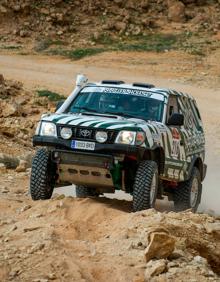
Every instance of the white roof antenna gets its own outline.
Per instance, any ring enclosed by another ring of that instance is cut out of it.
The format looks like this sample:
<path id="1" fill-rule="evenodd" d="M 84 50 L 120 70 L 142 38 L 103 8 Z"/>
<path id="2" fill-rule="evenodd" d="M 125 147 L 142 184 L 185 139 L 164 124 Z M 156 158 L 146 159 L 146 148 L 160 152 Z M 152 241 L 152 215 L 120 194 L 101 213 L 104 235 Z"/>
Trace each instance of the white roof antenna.
<path id="1" fill-rule="evenodd" d="M 76 85 L 77 87 L 81 87 L 85 84 L 87 83 L 88 79 L 84 74 L 78 74 L 76 78 Z"/>

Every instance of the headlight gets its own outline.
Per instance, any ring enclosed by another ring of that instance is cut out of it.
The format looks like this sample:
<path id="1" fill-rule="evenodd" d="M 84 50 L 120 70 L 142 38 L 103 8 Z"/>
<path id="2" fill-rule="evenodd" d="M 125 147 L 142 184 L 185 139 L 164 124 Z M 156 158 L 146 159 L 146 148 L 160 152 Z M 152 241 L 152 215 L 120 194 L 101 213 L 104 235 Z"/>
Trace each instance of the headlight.
<path id="1" fill-rule="evenodd" d="M 116 139 L 115 143 L 124 144 L 133 145 L 135 142 L 136 132 L 128 131 L 120 131 Z"/>
<path id="2" fill-rule="evenodd" d="M 65 127 L 63 127 L 60 132 L 60 134 L 63 139 L 67 139 L 71 138 L 72 134 L 72 132 L 71 128 Z"/>
<path id="3" fill-rule="evenodd" d="M 96 140 L 97 142 L 102 143 L 106 142 L 108 138 L 108 134 L 106 132 L 102 131 L 100 131 L 96 132 L 96 136 L 95 134 Z"/>
<path id="4" fill-rule="evenodd" d="M 42 122 L 41 124 L 40 135 L 45 136 L 52 136 L 57 137 L 56 125 L 54 123 L 48 122 Z"/>

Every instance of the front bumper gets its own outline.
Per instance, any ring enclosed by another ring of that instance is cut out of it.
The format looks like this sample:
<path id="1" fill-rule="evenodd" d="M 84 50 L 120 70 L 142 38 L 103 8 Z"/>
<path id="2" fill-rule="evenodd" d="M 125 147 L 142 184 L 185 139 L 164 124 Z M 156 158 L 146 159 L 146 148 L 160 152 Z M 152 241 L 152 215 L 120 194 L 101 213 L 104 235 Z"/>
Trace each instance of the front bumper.
<path id="1" fill-rule="evenodd" d="M 134 156 L 138 159 L 142 159 L 143 155 L 145 151 L 145 148 L 143 147 L 133 145 L 117 144 L 103 144 L 97 143 L 96 142 L 94 151 L 90 151 L 78 149 L 72 149 L 71 146 L 71 140 L 64 140 L 60 138 L 51 137 L 45 136 L 41 136 L 35 135 L 33 138 L 33 145 L 36 146 L 47 146 L 52 147 L 58 149 L 69 150 L 72 152 L 78 152 L 97 153 L 101 153 L 113 155 L 116 154 L 123 154 L 129 156 Z"/>
<path id="2" fill-rule="evenodd" d="M 65 150 L 55 149 L 51 151 L 51 160 L 57 164 L 57 172 L 58 176 L 57 183 L 64 183 L 66 182 L 85 186 L 105 189 L 110 192 L 114 189 L 114 182 L 112 177 L 111 172 L 114 167 L 114 160 L 113 156 L 109 155 L 99 154 L 95 154 L 79 152 L 72 152 Z"/>

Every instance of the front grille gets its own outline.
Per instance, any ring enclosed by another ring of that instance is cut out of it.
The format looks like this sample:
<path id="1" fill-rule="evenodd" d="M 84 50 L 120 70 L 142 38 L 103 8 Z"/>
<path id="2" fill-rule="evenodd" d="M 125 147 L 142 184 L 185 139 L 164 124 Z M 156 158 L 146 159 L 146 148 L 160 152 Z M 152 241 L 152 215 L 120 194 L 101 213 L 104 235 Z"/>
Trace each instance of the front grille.
<path id="1" fill-rule="evenodd" d="M 92 129 L 78 128 L 76 128 L 75 131 L 75 137 L 81 139 L 93 139 L 94 136 L 92 135 L 94 134 Z"/>
<path id="2" fill-rule="evenodd" d="M 109 144 L 113 144 L 116 138 L 119 131 L 115 130 L 106 130 L 90 128 L 80 127 L 66 126 L 59 126 L 58 129 L 58 137 L 62 138 L 60 134 L 62 127 L 68 127 L 72 129 L 73 134 L 71 139 L 81 140 L 86 141 L 96 141 L 95 136 L 96 132 L 99 131 L 103 131 L 107 132 L 108 136 L 108 138 L 106 142 L 105 143 Z"/>

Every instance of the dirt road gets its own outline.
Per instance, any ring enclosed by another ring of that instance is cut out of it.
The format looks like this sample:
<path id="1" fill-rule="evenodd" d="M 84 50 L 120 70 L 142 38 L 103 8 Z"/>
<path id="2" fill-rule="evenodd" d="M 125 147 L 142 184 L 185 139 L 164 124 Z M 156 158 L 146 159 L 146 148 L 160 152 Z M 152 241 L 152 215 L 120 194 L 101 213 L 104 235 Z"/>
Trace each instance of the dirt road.
<path id="1" fill-rule="evenodd" d="M 220 91 L 207 88 L 201 88 L 197 86 L 179 82 L 181 75 L 180 70 L 176 71 L 173 68 L 173 61 L 167 61 L 164 64 L 164 55 L 162 55 L 162 69 L 157 74 L 153 64 L 148 64 L 151 56 L 144 54 L 130 54 L 123 53 L 123 55 L 110 53 L 89 58 L 76 62 L 61 58 L 54 58 L 35 56 L 0 55 L 0 73 L 3 73 L 6 77 L 22 81 L 24 85 L 32 89 L 39 88 L 44 88 L 62 93 L 67 96 L 74 87 L 75 79 L 77 73 L 83 73 L 87 75 L 90 80 L 112 79 L 119 78 L 128 82 L 139 81 L 144 81 L 155 84 L 159 87 L 168 87 L 191 93 L 196 99 L 200 108 L 206 132 L 207 146 L 207 155 L 208 173 L 204 185 L 202 203 L 200 210 L 205 211 L 214 212 L 220 214 L 220 207 L 219 203 L 220 193 L 219 185 L 220 181 L 220 175 L 218 169 L 220 166 L 220 113 Z M 131 59 L 137 56 L 136 63 Z M 191 73 L 194 66 L 193 63 L 190 67 Z M 143 63 L 146 62 L 146 68 Z M 182 76 L 186 73 L 183 71 Z"/>

